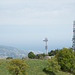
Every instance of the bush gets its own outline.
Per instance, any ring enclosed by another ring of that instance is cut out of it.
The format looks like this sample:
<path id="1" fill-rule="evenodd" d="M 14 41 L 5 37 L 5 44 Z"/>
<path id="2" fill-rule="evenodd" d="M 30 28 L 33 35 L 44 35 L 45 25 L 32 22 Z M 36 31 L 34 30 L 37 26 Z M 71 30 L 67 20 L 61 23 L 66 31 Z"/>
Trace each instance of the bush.
<path id="1" fill-rule="evenodd" d="M 53 56 L 57 54 L 58 53 L 58 49 L 56 50 L 51 50 L 48 54 L 49 56 Z"/>
<path id="2" fill-rule="evenodd" d="M 12 57 L 8 57 L 5 59 L 14 59 Z"/>
<path id="3" fill-rule="evenodd" d="M 59 64 L 60 64 L 62 70 L 72 72 L 74 73 L 75 71 L 75 58 L 73 50 L 71 48 L 67 49 L 68 48 L 64 48 L 59 51 L 58 52 L 56 56 Z"/>
<path id="4" fill-rule="evenodd" d="M 25 57 L 22 57 L 22 59 L 25 59 Z"/>
<path id="5" fill-rule="evenodd" d="M 35 58 L 35 54 L 33 52 L 29 52 L 28 55 L 29 58 L 34 59 Z"/>
<path id="6" fill-rule="evenodd" d="M 48 59 L 47 66 L 46 65 L 46 70 L 49 71 L 54 72 L 54 73 L 59 71 L 61 67 L 60 68 L 60 64 L 59 66 L 57 60 L 55 57 L 50 58 L 52 59 Z"/>
<path id="7" fill-rule="evenodd" d="M 12 59 L 9 63 L 8 68 L 9 72 L 13 75 L 26 75 L 26 69 L 28 66 L 25 62 L 25 60 L 23 59 Z"/>

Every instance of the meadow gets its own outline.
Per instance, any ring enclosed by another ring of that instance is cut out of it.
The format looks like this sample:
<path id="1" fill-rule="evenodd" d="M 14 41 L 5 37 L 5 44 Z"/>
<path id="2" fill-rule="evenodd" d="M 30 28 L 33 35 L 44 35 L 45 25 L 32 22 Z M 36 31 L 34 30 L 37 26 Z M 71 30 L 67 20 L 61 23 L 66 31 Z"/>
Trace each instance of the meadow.
<path id="1" fill-rule="evenodd" d="M 45 67 L 47 63 L 47 60 L 42 59 L 44 60 L 38 59 L 26 59 L 26 62 L 29 67 L 27 69 L 27 75 L 54 75 L 52 73 L 46 72 L 43 70 Z M 10 60 L 0 59 L 0 75 L 11 75 L 9 72 L 7 67 L 8 63 Z M 73 75 L 71 73 L 59 71 L 59 72 L 55 74 L 57 75 Z"/>

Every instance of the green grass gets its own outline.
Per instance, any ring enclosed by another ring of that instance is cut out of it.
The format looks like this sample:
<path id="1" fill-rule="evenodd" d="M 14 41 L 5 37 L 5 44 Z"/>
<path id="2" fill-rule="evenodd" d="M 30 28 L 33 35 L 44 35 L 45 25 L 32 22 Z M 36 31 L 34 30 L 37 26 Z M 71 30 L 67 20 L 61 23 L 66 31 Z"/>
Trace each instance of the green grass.
<path id="1" fill-rule="evenodd" d="M 8 60 L 0 60 L 0 75 L 10 75 L 7 68 L 8 62 Z"/>
<path id="2" fill-rule="evenodd" d="M 31 60 L 27 60 L 26 62 L 29 66 L 29 68 L 27 70 L 28 75 L 46 75 L 43 71 L 43 70 L 46 65 L 46 60 L 43 60 L 33 59 Z"/>
<path id="3" fill-rule="evenodd" d="M 52 74 L 44 72 L 43 70 L 47 63 L 47 60 L 42 60 L 38 59 L 40 60 L 36 59 L 27 59 L 26 62 L 28 66 L 29 64 L 29 68 L 27 70 L 27 74 L 30 75 L 52 75 Z M 8 61 L 11 61 L 9 60 L 0 60 L 0 75 L 12 75 L 10 74 L 9 74 L 8 70 L 6 66 L 8 65 Z M 61 72 L 56 73 L 56 75 L 73 75 L 67 72 L 65 72 L 59 71 Z"/>

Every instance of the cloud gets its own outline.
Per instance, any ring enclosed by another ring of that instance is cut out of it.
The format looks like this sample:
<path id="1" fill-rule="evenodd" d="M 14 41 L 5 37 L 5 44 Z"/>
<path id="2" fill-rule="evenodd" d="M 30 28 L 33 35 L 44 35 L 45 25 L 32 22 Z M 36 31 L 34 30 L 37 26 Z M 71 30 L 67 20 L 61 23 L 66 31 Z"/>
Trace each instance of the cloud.
<path id="1" fill-rule="evenodd" d="M 57 1 L 53 0 L 54 1 L 48 0 L 40 0 L 36 1 L 32 0 L 12 0 L 14 1 L 10 0 L 6 0 L 8 1 L 2 0 L 4 1 L 0 1 L 1 2 L 0 9 L 1 10 L 0 13 L 0 22 L 1 20 L 0 24 L 31 24 L 38 23 L 38 21 L 40 25 L 42 23 L 44 24 L 45 22 L 48 23 L 51 21 L 53 22 L 55 20 L 63 20 L 70 16 L 71 19 L 75 19 L 71 17 L 75 16 L 74 11 L 75 13 L 74 9 L 75 5 L 74 6 L 75 2 L 74 0 L 68 0 L 70 1 L 66 0 L 67 1 L 63 0 L 64 1 L 55 0 Z"/>
<path id="2" fill-rule="evenodd" d="M 35 55 L 38 54 L 42 54 L 44 53 L 38 50 L 38 51 L 29 50 L 29 52 L 33 52 Z"/>
<path id="3" fill-rule="evenodd" d="M 16 42 L 20 41 L 21 43 L 26 41 L 27 42 L 27 40 L 25 40 L 25 38 L 31 41 L 31 43 L 33 39 L 33 42 L 35 38 L 40 40 L 44 37 L 46 36 L 52 40 L 49 41 L 57 40 L 58 42 L 59 38 L 61 42 L 64 38 L 65 40 L 70 37 L 71 37 L 72 27 L 72 22 L 75 18 L 75 0 L 60 0 L 62 1 L 58 0 L 3 0 L 1 1 L 0 2 L 0 31 L 1 37 L 0 37 L 3 41 L 4 38 L 4 43 L 6 40 L 6 42 L 10 40 L 10 41 L 15 43 Z M 63 37 L 65 36 L 67 35 L 67 37 Z M 5 39 L 6 38 L 8 39 Z M 55 44 L 55 41 L 54 42 Z"/>

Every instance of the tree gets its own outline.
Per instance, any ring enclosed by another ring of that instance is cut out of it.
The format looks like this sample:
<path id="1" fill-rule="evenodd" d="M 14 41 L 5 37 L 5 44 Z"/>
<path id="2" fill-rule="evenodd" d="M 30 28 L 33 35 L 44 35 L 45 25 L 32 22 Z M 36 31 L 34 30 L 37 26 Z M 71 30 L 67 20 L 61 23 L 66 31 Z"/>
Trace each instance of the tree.
<path id="1" fill-rule="evenodd" d="M 13 75 L 26 75 L 26 69 L 28 66 L 25 62 L 25 60 L 23 59 L 12 59 L 9 63 L 8 67 L 7 65 L 9 72 Z"/>
<path id="2" fill-rule="evenodd" d="M 60 50 L 59 50 L 56 56 L 59 64 L 60 65 L 62 70 L 66 71 L 73 72 L 75 71 L 75 58 L 74 53 L 72 49 L 73 48 L 66 49 L 68 48 L 64 48 Z"/>
<path id="3" fill-rule="evenodd" d="M 29 58 L 34 59 L 35 58 L 35 54 L 33 52 L 29 52 L 28 55 Z"/>
<path id="4" fill-rule="evenodd" d="M 41 55 L 42 54 L 39 54 L 35 55 L 35 57 L 36 59 L 40 59 Z"/>
<path id="5" fill-rule="evenodd" d="M 45 57 L 45 53 L 42 54 L 43 58 Z"/>
<path id="6" fill-rule="evenodd" d="M 13 59 L 13 57 L 8 57 L 5 59 Z"/>
<path id="7" fill-rule="evenodd" d="M 49 56 L 53 56 L 57 54 L 58 53 L 58 49 L 54 50 L 55 51 L 51 50 L 48 54 Z"/>
<path id="8" fill-rule="evenodd" d="M 48 60 L 46 70 L 49 71 L 54 72 L 54 73 L 59 71 L 60 69 L 60 65 L 58 65 L 57 59 L 54 57 L 52 57 L 52 58 Z"/>

